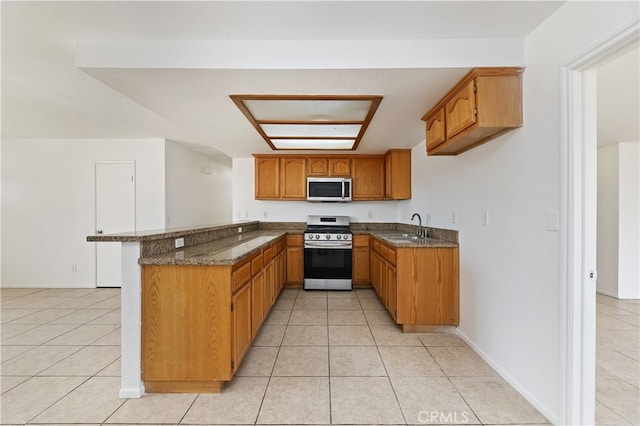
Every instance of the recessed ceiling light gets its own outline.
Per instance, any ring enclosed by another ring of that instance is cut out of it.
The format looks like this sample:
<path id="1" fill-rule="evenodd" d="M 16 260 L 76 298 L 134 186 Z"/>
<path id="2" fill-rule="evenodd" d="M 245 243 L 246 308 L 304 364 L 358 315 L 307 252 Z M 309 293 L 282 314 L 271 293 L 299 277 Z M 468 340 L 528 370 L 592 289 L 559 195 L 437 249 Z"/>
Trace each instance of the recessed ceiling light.
<path id="1" fill-rule="evenodd" d="M 382 96 L 366 95 L 229 95 L 234 102 L 273 150 L 355 150 L 364 134 L 382 99 Z"/>

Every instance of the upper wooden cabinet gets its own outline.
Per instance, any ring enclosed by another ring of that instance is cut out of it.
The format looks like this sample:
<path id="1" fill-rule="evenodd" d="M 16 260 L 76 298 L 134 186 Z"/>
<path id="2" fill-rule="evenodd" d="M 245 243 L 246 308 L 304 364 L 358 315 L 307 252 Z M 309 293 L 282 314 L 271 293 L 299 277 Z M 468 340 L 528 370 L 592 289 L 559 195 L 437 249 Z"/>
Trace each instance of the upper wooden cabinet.
<path id="1" fill-rule="evenodd" d="M 411 149 L 392 149 L 384 155 L 337 155 L 333 157 L 327 157 L 320 155 L 281 155 L 255 154 L 255 198 L 259 200 L 306 200 L 306 176 L 352 177 L 352 200 L 380 200 L 389 199 L 398 200 L 411 198 Z"/>
<path id="2" fill-rule="evenodd" d="M 327 176 L 340 177 L 349 177 L 351 173 L 350 164 L 350 158 L 317 158 L 313 157 L 307 159 L 308 168 L 307 173 L 308 176 L 323 177 Z"/>
<path id="3" fill-rule="evenodd" d="M 331 158 L 328 160 L 329 164 L 329 176 L 342 177 L 349 177 L 351 174 L 350 158 Z"/>
<path id="4" fill-rule="evenodd" d="M 281 197 L 287 199 L 306 199 L 306 159 L 302 158 L 291 158 L 285 157 L 280 159 L 280 185 Z"/>
<path id="5" fill-rule="evenodd" d="M 387 152 L 385 156 L 385 199 L 403 200 L 411 198 L 411 150 L 400 150 L 394 149 Z"/>
<path id="6" fill-rule="evenodd" d="M 280 198 L 280 165 L 278 157 L 256 157 L 255 162 L 255 199 L 276 199 Z"/>
<path id="7" fill-rule="evenodd" d="M 509 131 L 522 126 L 522 68 L 510 67 L 506 68 L 474 68 L 466 75 L 426 114 L 422 118 L 426 123 L 426 146 L 428 155 L 457 155 Z"/>
<path id="8" fill-rule="evenodd" d="M 385 199 L 385 159 L 381 157 L 359 157 L 352 160 L 352 174 L 351 174 L 353 189 L 352 200 L 362 200 Z"/>

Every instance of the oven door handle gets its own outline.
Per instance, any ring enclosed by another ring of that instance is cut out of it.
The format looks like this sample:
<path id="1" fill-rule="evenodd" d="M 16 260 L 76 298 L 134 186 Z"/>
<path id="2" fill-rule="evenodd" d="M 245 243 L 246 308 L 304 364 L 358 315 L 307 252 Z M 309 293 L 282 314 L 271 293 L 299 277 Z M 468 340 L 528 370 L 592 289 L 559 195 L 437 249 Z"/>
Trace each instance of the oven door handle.
<path id="1" fill-rule="evenodd" d="M 325 242 L 305 242 L 304 248 L 325 248 L 329 249 L 334 248 L 352 248 L 352 243 L 350 242 L 337 242 L 333 243 L 333 242 L 329 243 Z"/>

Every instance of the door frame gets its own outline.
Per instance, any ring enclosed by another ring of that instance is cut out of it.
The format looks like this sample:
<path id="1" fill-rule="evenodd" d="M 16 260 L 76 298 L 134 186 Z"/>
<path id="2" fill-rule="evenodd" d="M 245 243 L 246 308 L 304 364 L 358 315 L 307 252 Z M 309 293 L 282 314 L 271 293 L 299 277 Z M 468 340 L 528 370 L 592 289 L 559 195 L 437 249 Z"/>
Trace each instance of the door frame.
<path id="1" fill-rule="evenodd" d="M 578 57 L 566 63 L 561 70 L 561 257 L 561 307 L 565 325 L 562 337 L 562 382 L 563 408 L 561 424 L 595 424 L 595 286 L 597 275 L 596 264 L 597 146 L 597 83 L 596 79 L 598 67 L 637 46 L 640 39 L 640 21 L 636 20 Z"/>
<path id="2" fill-rule="evenodd" d="M 137 203 L 136 205 L 137 193 L 136 183 L 137 181 L 135 160 L 94 160 L 93 171 L 94 183 L 93 188 L 94 192 L 93 197 L 93 213 L 94 221 L 93 234 L 97 233 L 97 198 L 98 192 L 97 183 L 97 166 L 103 164 L 131 164 L 133 171 L 133 195 L 134 217 L 133 216 L 134 232 L 137 228 Z M 94 287 L 98 288 L 97 285 L 98 278 L 97 276 L 98 272 L 97 245 L 98 243 L 94 243 Z"/>

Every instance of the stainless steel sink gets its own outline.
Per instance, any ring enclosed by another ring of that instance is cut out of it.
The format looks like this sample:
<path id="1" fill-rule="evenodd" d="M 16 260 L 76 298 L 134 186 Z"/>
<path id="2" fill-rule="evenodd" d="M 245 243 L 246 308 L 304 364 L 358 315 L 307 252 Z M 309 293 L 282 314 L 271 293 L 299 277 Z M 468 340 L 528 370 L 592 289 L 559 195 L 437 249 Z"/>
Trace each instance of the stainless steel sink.
<path id="1" fill-rule="evenodd" d="M 401 233 L 403 234 L 397 233 L 399 234 L 384 234 L 384 237 L 390 239 L 395 240 L 410 241 L 414 241 L 422 240 L 426 239 L 415 234 Z"/>

